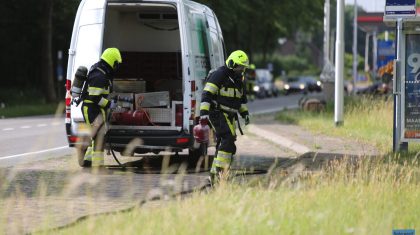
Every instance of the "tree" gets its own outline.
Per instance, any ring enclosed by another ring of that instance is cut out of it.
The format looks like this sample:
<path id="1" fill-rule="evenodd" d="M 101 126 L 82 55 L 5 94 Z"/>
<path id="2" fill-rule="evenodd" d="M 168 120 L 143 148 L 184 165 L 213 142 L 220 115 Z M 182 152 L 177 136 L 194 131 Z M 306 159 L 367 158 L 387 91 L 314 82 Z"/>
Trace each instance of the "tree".
<path id="1" fill-rule="evenodd" d="M 9 0 L 2 3 L 2 7 L 0 7 L 0 27 L 2 28 L 0 39 L 0 48 L 3 54 L 0 58 L 0 63 L 4 69 L 0 78 L 0 87 L 20 92 L 21 93 L 29 92 L 37 98 L 42 94 L 44 101 L 51 101 L 56 100 L 54 72 L 55 56 L 57 49 L 63 50 L 67 49 L 70 43 L 71 32 L 79 0 Z"/>
<path id="2" fill-rule="evenodd" d="M 53 28 L 52 24 L 53 18 L 53 9 L 54 7 L 53 0 L 45 0 L 43 1 L 45 12 L 44 16 L 41 19 L 41 26 L 44 39 L 42 45 L 43 50 L 42 51 L 42 61 L 41 59 L 42 67 L 42 74 L 41 78 L 43 82 L 44 86 L 42 87 L 44 92 L 45 96 L 47 102 L 52 102 L 57 99 L 56 90 L 54 85 L 53 66 L 53 62 L 52 55 L 53 53 L 52 48 Z"/>
<path id="3" fill-rule="evenodd" d="M 263 54 L 263 61 L 265 62 L 270 54 L 272 54 L 277 46 L 277 40 L 281 37 L 293 37 L 298 30 L 313 31 L 322 25 L 323 7 L 323 0 L 299 0 L 298 4 L 292 1 L 264 0 L 226 0 L 222 1 L 200 0 L 203 3 L 211 7 L 215 12 L 218 17 L 223 33 L 228 51 L 239 49 L 245 50 L 252 58 L 254 54 L 259 53 Z"/>

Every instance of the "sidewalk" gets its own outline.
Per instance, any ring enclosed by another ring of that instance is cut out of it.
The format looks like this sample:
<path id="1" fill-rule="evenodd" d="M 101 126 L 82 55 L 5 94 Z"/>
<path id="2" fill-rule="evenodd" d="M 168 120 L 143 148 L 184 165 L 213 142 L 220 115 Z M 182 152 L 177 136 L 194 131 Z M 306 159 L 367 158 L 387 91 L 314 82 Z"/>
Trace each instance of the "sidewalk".
<path id="1" fill-rule="evenodd" d="M 286 148 L 296 153 L 301 156 L 304 155 L 333 156 L 375 156 L 379 155 L 379 151 L 373 146 L 353 140 L 350 140 L 336 137 L 328 136 L 324 134 L 315 134 L 305 130 L 304 128 L 296 125 L 290 125 L 282 124 L 274 119 L 274 114 L 267 114 L 262 117 L 258 117 L 252 120 L 254 122 L 247 127 L 247 131 L 276 144 Z"/>

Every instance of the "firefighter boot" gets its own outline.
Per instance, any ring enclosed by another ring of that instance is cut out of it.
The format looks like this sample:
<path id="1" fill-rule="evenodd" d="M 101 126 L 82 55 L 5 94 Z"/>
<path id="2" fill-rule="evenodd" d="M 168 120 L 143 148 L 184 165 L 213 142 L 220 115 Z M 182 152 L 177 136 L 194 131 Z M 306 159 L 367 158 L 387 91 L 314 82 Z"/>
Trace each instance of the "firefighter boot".
<path id="1" fill-rule="evenodd" d="M 100 151 L 94 151 L 92 157 L 92 167 L 103 167 L 104 165 L 104 152 Z"/>
<path id="2" fill-rule="evenodd" d="M 210 170 L 209 182 L 211 186 L 213 186 L 219 182 L 221 178 L 224 173 L 222 172 L 224 172 L 223 168 L 217 167 L 212 167 L 211 172 Z"/>
<path id="3" fill-rule="evenodd" d="M 89 146 L 86 151 L 84 157 L 84 161 L 88 161 L 91 162 L 92 160 L 93 148 L 90 146 Z"/>

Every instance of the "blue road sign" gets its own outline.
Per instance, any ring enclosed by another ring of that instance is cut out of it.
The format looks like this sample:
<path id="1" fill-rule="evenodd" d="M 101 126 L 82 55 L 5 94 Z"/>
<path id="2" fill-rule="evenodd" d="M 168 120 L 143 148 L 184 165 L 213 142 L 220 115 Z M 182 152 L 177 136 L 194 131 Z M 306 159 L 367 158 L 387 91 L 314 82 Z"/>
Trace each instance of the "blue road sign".
<path id="1" fill-rule="evenodd" d="M 417 0 L 386 0 L 385 9 L 385 17 L 398 18 L 408 18 L 415 17 L 416 13 L 416 7 L 415 9 L 416 1 Z"/>
<path id="2" fill-rule="evenodd" d="M 378 46 L 377 53 L 377 68 L 379 69 L 382 67 L 387 65 L 387 64 L 395 59 L 395 45 L 393 40 L 387 40 L 389 41 L 382 40 L 378 40 L 377 48 Z"/>

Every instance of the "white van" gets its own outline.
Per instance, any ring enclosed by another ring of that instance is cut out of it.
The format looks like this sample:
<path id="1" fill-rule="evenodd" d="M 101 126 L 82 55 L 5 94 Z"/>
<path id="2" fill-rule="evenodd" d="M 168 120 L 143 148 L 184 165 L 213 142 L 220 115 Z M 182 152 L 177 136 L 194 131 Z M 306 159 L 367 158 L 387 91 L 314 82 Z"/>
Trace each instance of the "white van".
<path id="1" fill-rule="evenodd" d="M 113 97 L 125 97 L 125 101 L 118 101 L 125 110 L 131 113 L 141 110 L 146 111 L 147 122 L 132 123 L 126 120 L 121 122 L 111 122 L 107 136 L 107 146 L 120 153 L 132 142 L 132 153 L 158 152 L 164 150 L 175 152 L 190 149 L 190 155 L 200 155 L 203 150 L 195 145 L 192 130 L 199 116 L 199 106 L 205 78 L 209 70 L 223 65 L 226 57 L 221 29 L 213 11 L 205 5 L 186 0 L 150 0 L 146 1 L 120 0 L 82 0 L 76 15 L 70 46 L 67 72 L 66 119 L 66 128 L 69 145 L 73 147 L 81 145 L 84 124 L 81 107 L 71 103 L 70 87 L 78 66 L 84 66 L 88 68 L 99 60 L 101 54 L 106 47 L 117 47 L 121 52 L 123 62 L 114 79 L 114 90 Z M 79 158 L 84 154 L 79 152 Z"/>

